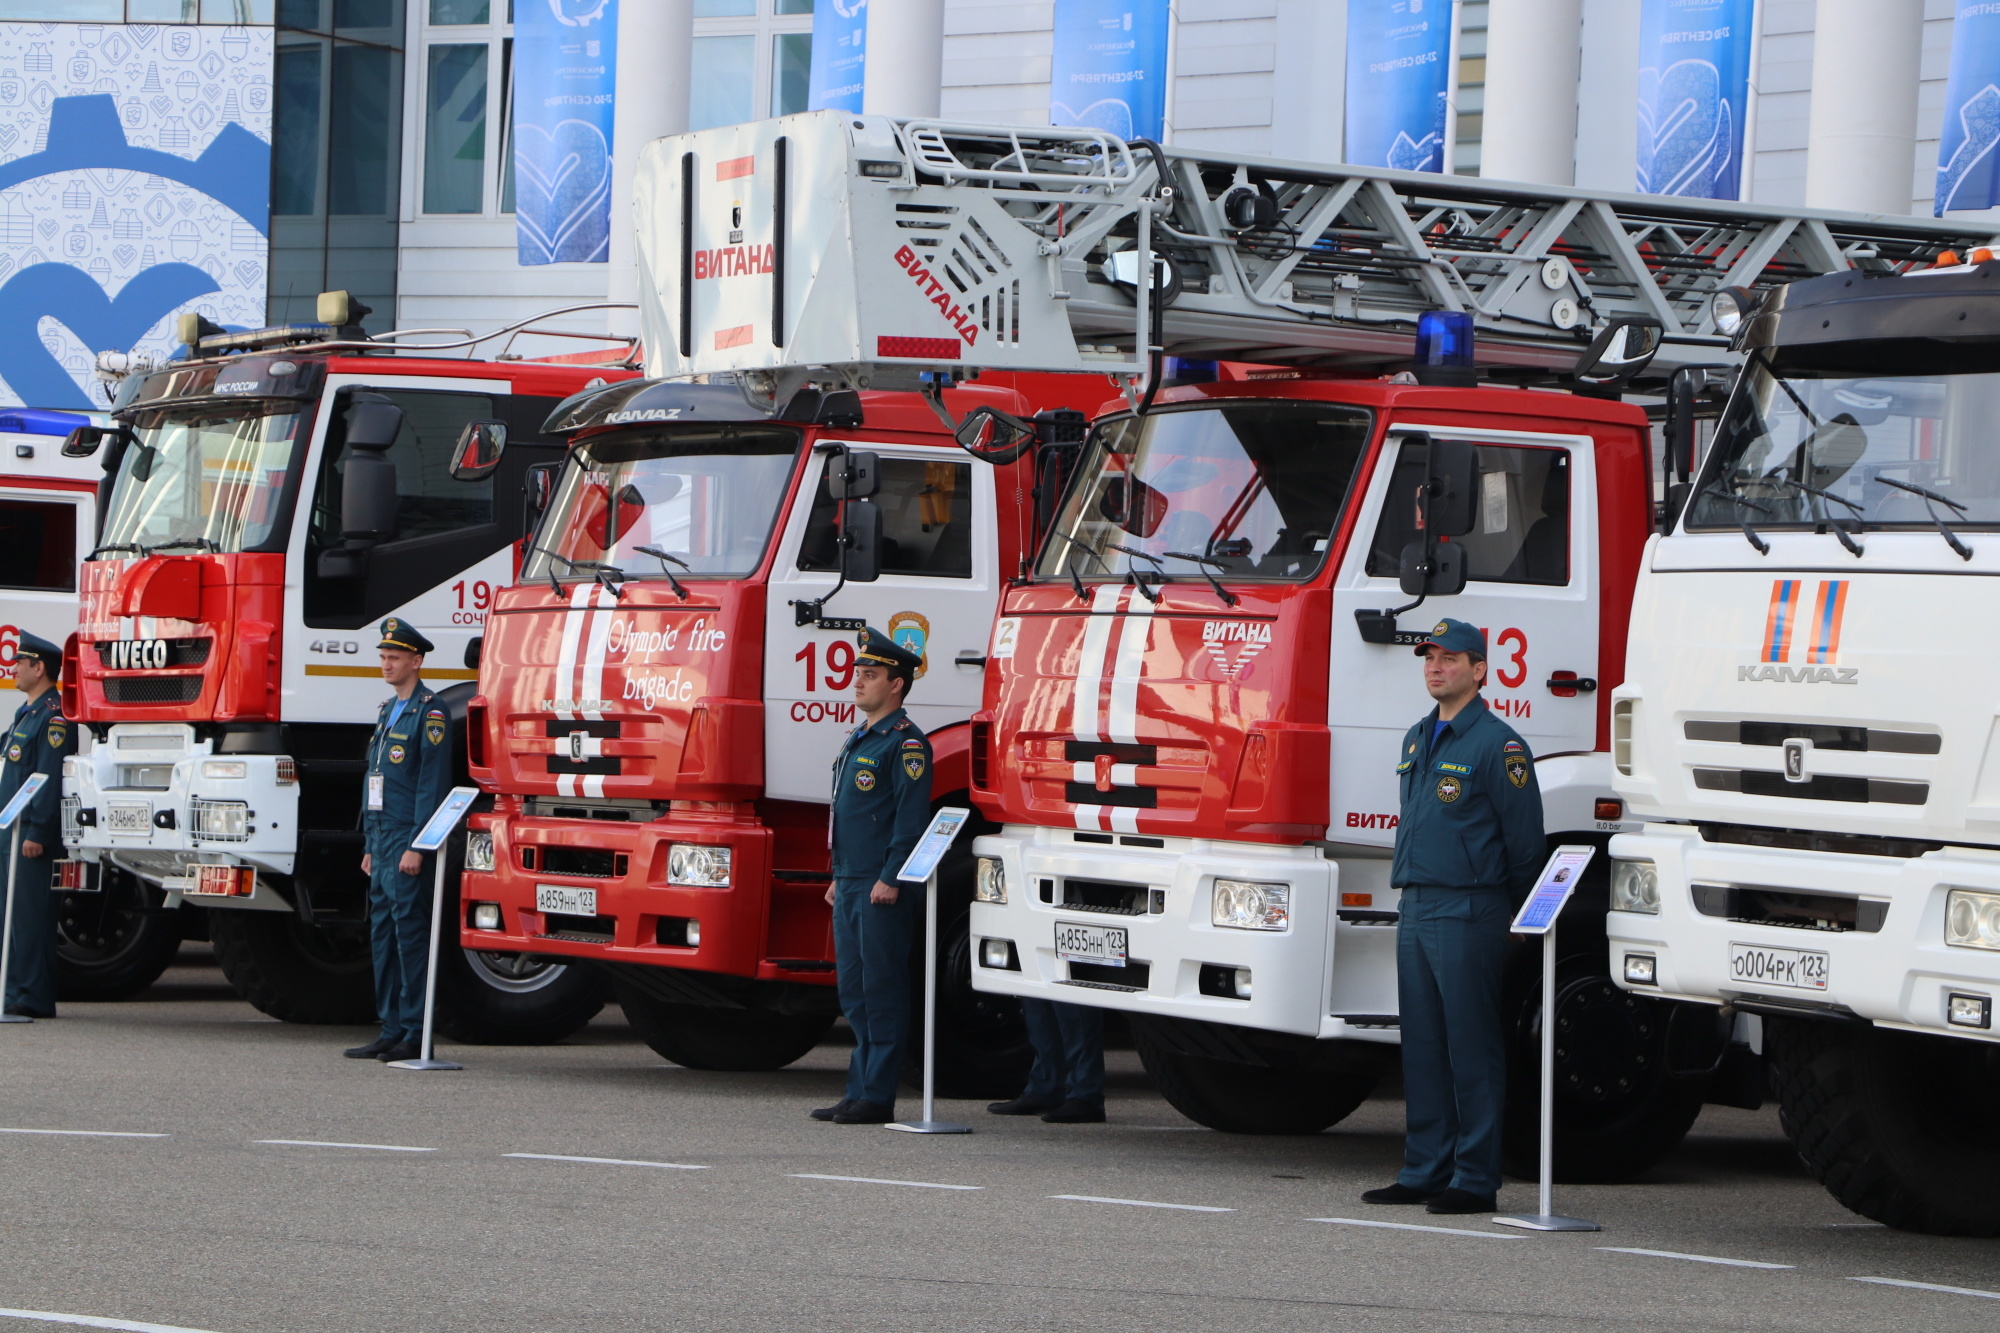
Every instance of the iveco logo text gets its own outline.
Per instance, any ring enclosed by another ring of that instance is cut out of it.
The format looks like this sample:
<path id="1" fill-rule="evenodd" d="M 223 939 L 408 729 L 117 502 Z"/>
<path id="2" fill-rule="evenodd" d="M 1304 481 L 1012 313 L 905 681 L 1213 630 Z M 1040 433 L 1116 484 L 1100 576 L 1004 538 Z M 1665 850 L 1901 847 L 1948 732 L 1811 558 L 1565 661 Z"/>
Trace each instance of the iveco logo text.
<path id="1" fill-rule="evenodd" d="M 1737 680 L 1742 681 L 1767 681 L 1797 683 L 1823 683 L 1843 685 L 1858 684 L 1858 669 L 1850 667 L 1822 666 L 1793 666 L 1764 663 L 1739 666 Z"/>
<path id="2" fill-rule="evenodd" d="M 674 420 L 679 419 L 684 409 L 680 408 L 654 408 L 652 409 L 633 409 L 608 413 L 603 419 L 603 424 L 612 425 L 639 422 Z"/>
<path id="3" fill-rule="evenodd" d="M 169 664 L 169 645 L 165 639 L 146 640 L 121 640 L 109 642 L 105 656 L 105 666 L 112 670 L 162 669 Z"/>

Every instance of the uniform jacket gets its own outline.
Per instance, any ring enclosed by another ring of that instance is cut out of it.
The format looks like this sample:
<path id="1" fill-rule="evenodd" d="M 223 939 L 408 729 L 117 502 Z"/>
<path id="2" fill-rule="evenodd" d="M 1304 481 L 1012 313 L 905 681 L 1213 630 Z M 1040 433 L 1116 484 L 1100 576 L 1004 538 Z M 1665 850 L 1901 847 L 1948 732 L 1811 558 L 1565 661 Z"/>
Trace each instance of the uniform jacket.
<path id="1" fill-rule="evenodd" d="M 448 747 L 449 723 L 445 708 L 436 702 L 435 693 L 420 680 L 392 726 L 388 721 L 396 700 L 393 695 L 381 705 L 367 752 L 368 773 L 383 775 L 383 808 L 379 811 L 368 810 L 364 786 L 364 820 L 369 832 L 413 838 L 450 791 L 452 775 L 451 755 Z"/>
<path id="2" fill-rule="evenodd" d="M 32 772 L 47 773 L 48 780 L 21 817 L 21 840 L 43 844 L 49 855 L 60 854 L 62 759 L 76 751 L 75 729 L 60 712 L 60 689 L 52 687 L 17 712 L 5 745 L 4 766 L 0 766 L 0 805 L 11 798 Z"/>
<path id="3" fill-rule="evenodd" d="M 1501 888 L 1520 899 L 1530 890 L 1547 853 L 1542 806 L 1532 755 L 1520 737 L 1476 696 L 1449 722 L 1433 747 L 1428 743 L 1439 714 L 1435 708 L 1405 734 L 1399 758 L 1401 806 L 1392 871 L 1393 887 Z"/>
<path id="4" fill-rule="evenodd" d="M 836 877 L 869 877 L 890 884 L 929 824 L 933 755 L 923 732 L 899 708 L 876 724 L 857 728 L 844 744 L 835 763 L 832 802 L 832 871 Z"/>

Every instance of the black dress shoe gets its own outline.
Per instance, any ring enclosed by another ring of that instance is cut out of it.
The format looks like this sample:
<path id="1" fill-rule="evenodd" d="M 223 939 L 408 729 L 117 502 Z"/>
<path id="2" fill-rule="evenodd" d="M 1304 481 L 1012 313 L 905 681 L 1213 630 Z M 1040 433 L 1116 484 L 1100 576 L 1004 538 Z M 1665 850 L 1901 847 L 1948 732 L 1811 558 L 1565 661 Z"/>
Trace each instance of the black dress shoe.
<path id="1" fill-rule="evenodd" d="M 1011 1100 L 990 1104 L 987 1109 L 990 1114 L 1012 1116 L 1038 1115 L 1056 1108 L 1060 1104 L 1056 1099 L 1034 1098 L 1023 1096 Z"/>
<path id="2" fill-rule="evenodd" d="M 403 1041 L 392 1045 L 379 1052 L 375 1058 L 384 1063 L 418 1058 L 421 1053 L 421 1045 L 416 1041 Z"/>
<path id="3" fill-rule="evenodd" d="M 815 1120 L 824 1122 L 833 1120 L 839 1115 L 849 1109 L 853 1104 L 851 1099 L 844 1098 L 832 1106 L 813 1109 L 809 1114 Z"/>
<path id="4" fill-rule="evenodd" d="M 398 1044 L 393 1038 L 379 1037 L 373 1041 L 362 1046 L 347 1049 L 342 1053 L 347 1059 L 371 1059 L 379 1057 L 382 1053 Z"/>
<path id="5" fill-rule="evenodd" d="M 1433 1192 L 1414 1189 L 1397 1182 L 1389 1186 L 1367 1191 L 1360 1197 L 1364 1203 L 1382 1205 L 1412 1205 L 1425 1203 L 1438 1196 Z"/>
<path id="6" fill-rule="evenodd" d="M 1445 1215 L 1493 1213 L 1497 1211 L 1497 1200 L 1494 1194 L 1480 1195 L 1456 1188 L 1450 1188 L 1426 1203 L 1426 1212 L 1433 1214 Z"/>
<path id="7" fill-rule="evenodd" d="M 833 1124 L 887 1124 L 895 1119 L 894 1105 L 862 1100 L 855 1100 L 848 1103 L 844 1109 L 838 1110 L 831 1117 Z"/>
<path id="8" fill-rule="evenodd" d="M 39 1020 L 55 1019 L 56 1015 L 54 1010 L 45 1011 L 38 1011 L 19 1006 L 12 1006 L 5 1009 L 7 1016 L 22 1017 Z"/>
<path id="9" fill-rule="evenodd" d="M 1069 1124 L 1088 1123 L 1103 1123 L 1106 1118 L 1102 1101 L 1083 1101 L 1071 1099 L 1064 1102 L 1042 1115 L 1041 1119 L 1047 1123 Z"/>

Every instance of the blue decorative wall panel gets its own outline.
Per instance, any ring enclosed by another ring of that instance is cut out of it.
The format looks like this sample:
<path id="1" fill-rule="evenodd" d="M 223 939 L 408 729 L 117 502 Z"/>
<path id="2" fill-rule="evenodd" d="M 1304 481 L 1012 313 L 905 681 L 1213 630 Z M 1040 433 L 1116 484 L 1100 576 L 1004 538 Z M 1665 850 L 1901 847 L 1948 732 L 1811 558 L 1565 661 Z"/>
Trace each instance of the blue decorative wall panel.
<path id="1" fill-rule="evenodd" d="M 1055 0 L 1050 115 L 1051 125 L 1096 127 L 1125 138 L 1159 139 L 1164 123 L 1170 19 L 1168 0 Z"/>
<path id="2" fill-rule="evenodd" d="M 564 262 L 608 262 L 618 0 L 516 0 L 514 52 L 514 157 L 518 263 L 527 266 Z"/>
<path id="3" fill-rule="evenodd" d="M 817 0 L 813 10 L 812 44 L 808 102 L 809 110 L 833 109 L 857 114 L 862 111 L 865 82 L 865 40 L 867 21 L 867 0 Z"/>
<path id="4" fill-rule="evenodd" d="M 2000 205 L 2000 169 L 1996 169 L 1996 147 L 2000 147 L 2000 4 L 1989 0 L 1961 0 L 1955 7 L 1951 54 L 1934 197 L 1934 214 L 1942 217 L 1947 210 L 1984 210 Z"/>
<path id="5" fill-rule="evenodd" d="M 1742 197 L 1745 120 L 1756 19 L 1756 0 L 1642 0 L 1637 189 L 1645 193 L 1732 200 Z"/>
<path id="6" fill-rule="evenodd" d="M 1440 173 L 1446 170 L 1450 63 L 1455 25 L 1453 0 L 1349 0 L 1345 108 L 1345 157 L 1351 164 Z"/>

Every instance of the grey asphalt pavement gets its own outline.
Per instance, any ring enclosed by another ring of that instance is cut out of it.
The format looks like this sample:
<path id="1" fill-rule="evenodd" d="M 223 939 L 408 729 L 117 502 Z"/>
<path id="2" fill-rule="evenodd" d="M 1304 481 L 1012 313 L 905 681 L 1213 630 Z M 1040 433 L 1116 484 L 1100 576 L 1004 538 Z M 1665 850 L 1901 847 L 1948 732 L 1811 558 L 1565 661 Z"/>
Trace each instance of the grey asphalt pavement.
<path id="1" fill-rule="evenodd" d="M 463 1072 L 415 1074 L 339 1057 L 368 1031 L 292 1027 L 263 1018 L 230 994 L 213 968 L 180 966 L 139 1003 L 67 1006 L 57 1021 L 0 1028 L 0 1132 L 0 1145 L 0 1328 L 55 1329 L 39 1312 L 98 1327 L 262 1331 L 847 1330 L 1542 1330 L 1991 1330 L 2000 1324 L 2000 1243 L 1901 1235 L 1847 1214 L 1799 1169 L 1771 1114 L 1710 1109 L 1680 1151 L 1640 1183 L 1561 1189 L 1558 1207 L 1604 1224 L 1590 1235 L 1517 1235 L 1484 1222 L 1362 1205 L 1358 1192 L 1391 1179 L 1399 1160 L 1401 1102 L 1382 1096 L 1327 1133 L 1306 1140 L 1227 1137 L 1188 1124 L 1155 1095 L 1131 1052 L 1112 1052 L 1109 1125 L 1061 1127 L 988 1116 L 978 1103 L 941 1103 L 941 1116 L 975 1124 L 971 1137 L 924 1137 L 809 1122 L 805 1111 L 838 1098 L 847 1050 L 831 1043 L 777 1074 L 724 1076 L 668 1066 L 635 1040 L 614 1007 L 571 1043 L 549 1048 L 452 1048 Z M 1510 1183 L 1502 1206 L 1532 1211 L 1533 1187 Z"/>

